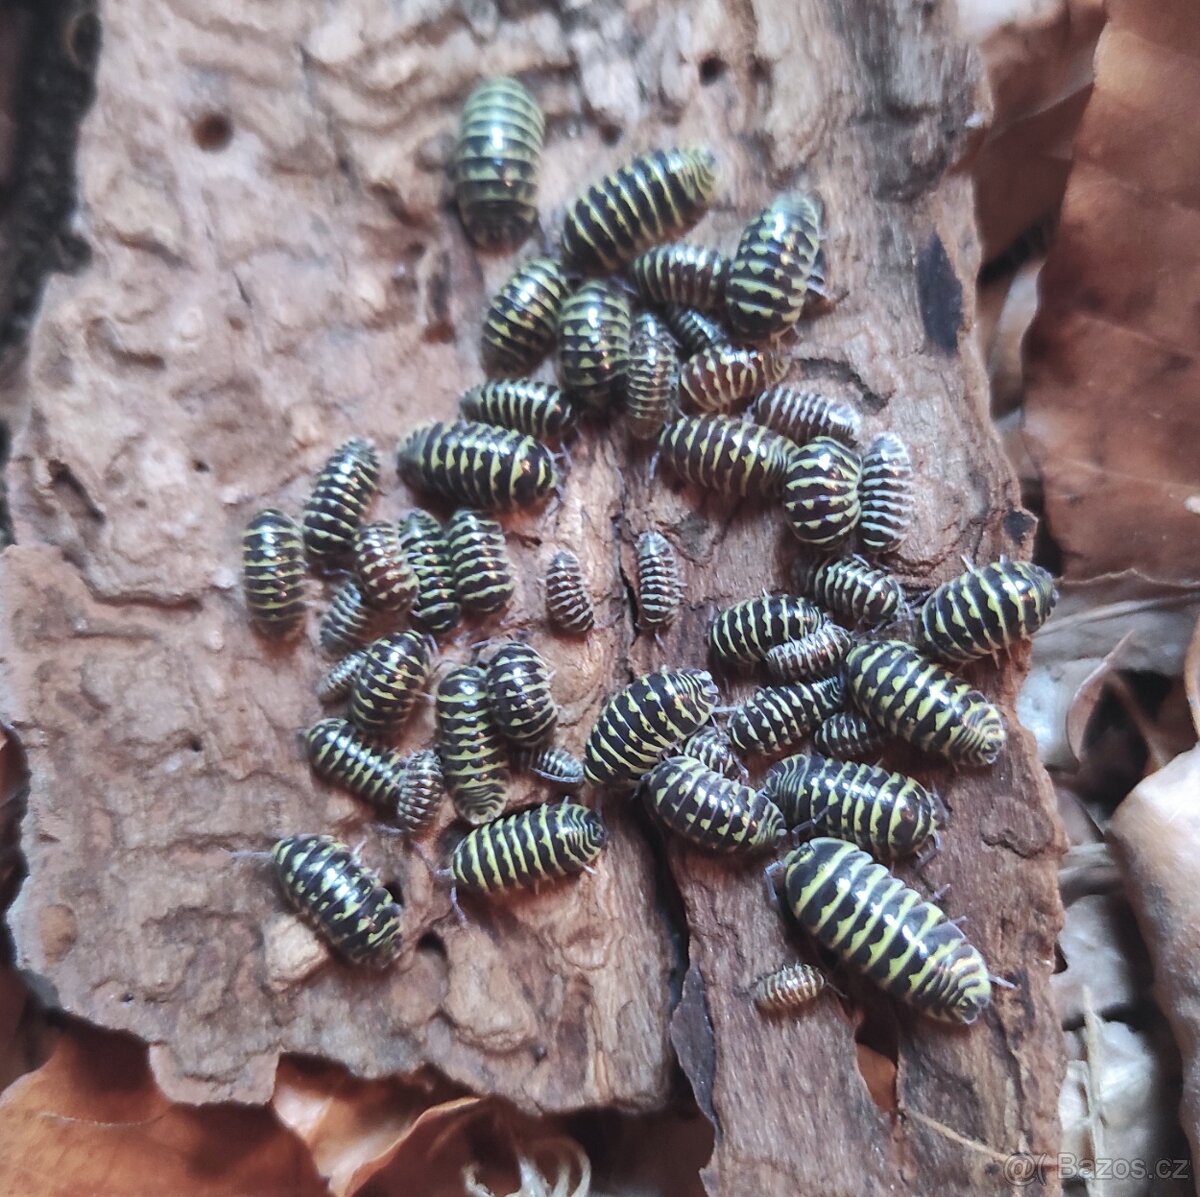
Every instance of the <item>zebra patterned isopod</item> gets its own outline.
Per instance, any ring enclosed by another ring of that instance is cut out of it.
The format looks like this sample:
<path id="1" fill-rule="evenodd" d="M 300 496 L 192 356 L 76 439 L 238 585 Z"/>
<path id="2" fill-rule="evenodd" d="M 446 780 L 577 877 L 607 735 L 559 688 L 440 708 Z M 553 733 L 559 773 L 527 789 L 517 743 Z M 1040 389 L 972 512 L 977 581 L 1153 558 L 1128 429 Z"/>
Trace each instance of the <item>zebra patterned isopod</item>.
<path id="1" fill-rule="evenodd" d="M 803 963 L 795 963 L 780 968 L 757 980 L 753 987 L 752 996 L 756 1006 L 761 1012 L 769 1014 L 792 1013 L 810 1004 L 826 988 L 827 978 L 817 967 Z"/>
<path id="2" fill-rule="evenodd" d="M 417 581 L 417 594 L 409 614 L 413 623 L 424 630 L 440 634 L 453 630 L 462 616 L 451 563 L 449 547 L 442 527 L 432 515 L 419 509 L 410 511 L 399 523 L 400 541 Z"/>
<path id="3" fill-rule="evenodd" d="M 576 426 L 576 412 L 570 401 L 556 385 L 527 379 L 495 379 L 473 387 L 464 393 L 460 401 L 460 410 L 466 419 L 511 429 L 542 441 L 556 441 Z"/>
<path id="4" fill-rule="evenodd" d="M 780 379 L 786 371 L 787 363 L 783 357 L 773 352 L 730 345 L 720 345 L 702 351 L 689 358 L 680 370 L 679 387 L 681 397 L 703 413 L 727 412 L 740 402 L 760 392 Z"/>
<path id="5" fill-rule="evenodd" d="M 936 588 L 927 598 L 920 611 L 919 646 L 936 659 L 949 664 L 959 664 L 1006 649 L 1018 640 L 1030 638 L 1045 623 L 1059 598 L 1051 574 L 1037 564 L 1003 560 L 971 569 Z"/>
<path id="6" fill-rule="evenodd" d="M 801 446 L 791 456 L 783 493 L 783 505 L 793 534 L 804 543 L 820 549 L 843 541 L 854 529 L 860 517 L 859 483 L 861 463 L 854 451 L 833 438 L 821 437 Z"/>
<path id="7" fill-rule="evenodd" d="M 600 711 L 585 746 L 585 776 L 595 784 L 632 783 L 642 777 L 666 750 L 690 736 L 708 721 L 720 698 L 711 675 L 701 670 L 655 671 L 642 676 L 609 698 Z"/>
<path id="8" fill-rule="evenodd" d="M 639 536 L 636 547 L 637 571 L 637 596 L 639 612 L 639 626 L 646 629 L 656 629 L 666 626 L 675 618 L 682 601 L 682 586 L 675 552 L 669 541 L 660 533 L 650 529 Z"/>
<path id="9" fill-rule="evenodd" d="M 665 312 L 665 319 L 668 327 L 685 351 L 685 356 L 690 356 L 717 345 L 728 343 L 728 335 L 718 322 L 692 308 L 669 306 Z"/>
<path id="10" fill-rule="evenodd" d="M 678 418 L 664 428 L 659 438 L 659 448 L 663 461 L 683 482 L 730 497 L 771 496 L 781 491 L 794 448 L 786 439 L 753 423 L 720 415 Z"/>
<path id="11" fill-rule="evenodd" d="M 899 582 L 894 576 L 869 564 L 859 556 L 822 561 L 801 563 L 796 574 L 798 587 L 822 606 L 848 619 L 871 626 L 877 626 L 891 621 L 900 611 L 904 602 L 904 595 Z"/>
<path id="12" fill-rule="evenodd" d="M 1002 715 L 984 696 L 940 666 L 928 661 L 913 647 L 901 641 L 888 640 L 858 645 L 847 654 L 845 669 L 850 699 L 866 717 L 917 747 L 964 765 L 992 765 L 1006 742 L 1006 733 Z"/>
<path id="13" fill-rule="evenodd" d="M 818 727 L 813 734 L 811 742 L 813 751 L 829 757 L 843 759 L 872 761 L 879 757 L 888 743 L 888 735 L 859 712 L 850 711 L 833 714 Z"/>
<path id="14" fill-rule="evenodd" d="M 485 80 L 470 93 L 463 108 L 455 156 L 456 198 L 465 229 L 474 243 L 486 249 L 511 248 L 524 240 L 537 218 L 536 199 L 540 161 L 544 135 L 544 118 L 534 98 L 520 82 L 507 76 Z"/>
<path id="15" fill-rule="evenodd" d="M 311 726 L 305 734 L 304 739 L 309 760 L 314 772 L 320 777 L 362 798 L 388 814 L 396 813 L 406 762 L 399 752 L 368 743 L 348 721 L 340 718 L 326 718 Z"/>
<path id="16" fill-rule="evenodd" d="M 788 906 L 800 924 L 821 943 L 890 994 L 933 1018 L 970 1025 L 991 1003 L 991 982 L 982 956 L 934 904 L 925 901 L 862 851 L 842 841 L 821 837 L 799 846 L 784 858 L 784 890 Z"/>
<path id="17" fill-rule="evenodd" d="M 342 656 L 361 646 L 369 639 L 373 615 L 363 602 L 358 582 L 353 578 L 347 578 L 334 593 L 320 622 L 319 639 L 323 651 L 332 656 Z"/>
<path id="18" fill-rule="evenodd" d="M 672 305 L 705 311 L 719 311 L 723 306 L 725 280 L 728 268 L 728 260 L 717 251 L 693 244 L 676 243 L 656 246 L 639 255 L 631 264 L 630 272 L 642 299 L 655 304 Z"/>
<path id="19" fill-rule="evenodd" d="M 677 409 L 679 358 L 674 341 L 657 316 L 649 312 L 642 312 L 635 318 L 630 343 L 628 372 L 626 382 L 626 401 L 631 435 L 640 442 L 657 437 L 666 422 L 673 417 Z"/>
<path id="20" fill-rule="evenodd" d="M 417 580 L 405 554 L 398 529 L 391 522 L 372 522 L 357 528 L 353 542 L 354 567 L 364 603 L 375 609 L 392 612 L 408 610 L 417 594 Z"/>
<path id="21" fill-rule="evenodd" d="M 412 486 L 429 491 L 451 501 L 488 510 L 530 506 L 544 499 L 559 483 L 551 453 L 536 439 L 510 430 L 471 421 L 460 421 L 450 424 L 435 422 L 413 432 L 398 450 L 398 466 L 401 477 Z"/>
<path id="22" fill-rule="evenodd" d="M 271 851 L 281 889 L 291 904 L 348 962 L 383 968 L 395 959 L 401 948 L 402 909 L 373 872 L 360 863 L 346 845 L 326 835 L 297 835 L 278 840 Z"/>
<path id="23" fill-rule="evenodd" d="M 771 649 L 764 658 L 768 672 L 775 681 L 786 683 L 827 676 L 838 671 L 851 645 L 851 636 L 842 627 L 825 619 L 817 628 L 800 638 L 788 641 Z"/>
<path id="24" fill-rule="evenodd" d="M 475 511 L 460 509 L 453 514 L 446 529 L 452 571 L 461 604 L 466 610 L 483 614 L 496 612 L 508 606 L 515 591 L 515 582 L 503 530 L 494 519 Z"/>
<path id="25" fill-rule="evenodd" d="M 541 744 L 551 735 L 557 723 L 558 711 L 550 690 L 550 671 L 547 662 L 535 648 L 518 641 L 507 641 L 490 654 L 486 669 L 486 684 L 494 722 L 506 738 L 515 745 L 529 747 Z"/>
<path id="26" fill-rule="evenodd" d="M 604 282 L 590 280 L 569 296 L 563 305 L 558 326 L 558 361 L 560 382 L 572 398 L 591 410 L 604 409 L 624 395 L 629 368 L 632 315 L 629 299 L 623 292 Z"/>
<path id="27" fill-rule="evenodd" d="M 391 738 L 404 723 L 428 678 L 432 662 L 429 644 L 423 635 L 409 630 L 385 636 L 371 644 L 351 687 L 348 714 L 351 721 L 367 736 L 378 739 Z"/>
<path id="28" fill-rule="evenodd" d="M 330 705 L 345 699 L 349 694 L 355 678 L 365 658 L 367 651 L 366 647 L 357 649 L 341 658 L 326 672 L 318 683 L 316 693 L 318 700 L 324 705 Z"/>
<path id="29" fill-rule="evenodd" d="M 652 244 L 668 241 L 686 231 L 705 211 L 717 188 L 717 164 L 712 151 L 706 148 L 672 148 L 643 154 L 592 186 L 565 210 L 562 242 L 567 263 L 586 272 L 601 273 L 614 270 Z"/>
<path id="30" fill-rule="evenodd" d="M 425 749 L 415 753 L 407 759 L 404 773 L 400 784 L 394 820 L 400 829 L 410 834 L 418 832 L 428 826 L 436 816 L 444 795 L 444 784 L 441 763 L 435 750 Z"/>
<path id="31" fill-rule="evenodd" d="M 528 808 L 472 830 L 457 845 L 450 859 L 449 872 L 455 887 L 487 895 L 516 887 L 531 887 L 577 874 L 590 867 L 599 857 L 607 842 L 607 833 L 598 813 L 577 804 L 565 802 Z"/>
<path id="32" fill-rule="evenodd" d="M 257 513 L 246 526 L 242 542 L 243 589 L 248 613 L 255 629 L 271 639 L 284 639 L 296 634 L 302 626 L 306 607 L 306 590 L 304 544 L 299 528 L 287 515 L 276 509 L 266 509 Z"/>
<path id="33" fill-rule="evenodd" d="M 443 678 L 436 692 L 438 747 L 445 783 L 460 817 L 473 824 L 486 823 L 498 817 L 504 808 L 509 777 L 505 748 L 492 716 L 484 671 L 471 665 L 451 669 Z"/>
<path id="34" fill-rule="evenodd" d="M 858 444 L 861 433 L 861 416 L 849 402 L 785 384 L 769 388 L 758 397 L 749 409 L 748 417 L 800 445 L 818 437 L 830 437 L 851 446 Z"/>
<path id="35" fill-rule="evenodd" d="M 727 778 L 744 781 L 748 772 L 737 755 L 729 737 L 714 727 L 703 727 L 683 742 L 678 754 L 697 761 L 706 768 Z"/>
<path id="36" fill-rule="evenodd" d="M 380 467 L 377 451 L 371 442 L 363 438 L 354 438 L 339 446 L 322 467 L 304 509 L 303 526 L 305 547 L 311 558 L 322 562 L 352 550 L 354 536 L 378 488 Z"/>
<path id="37" fill-rule="evenodd" d="M 555 789 L 568 792 L 577 790 L 583 786 L 585 779 L 582 761 L 560 746 L 544 747 L 529 755 L 523 762 L 523 767 Z"/>
<path id="38" fill-rule="evenodd" d="M 579 560 L 575 553 L 563 549 L 552 558 L 545 577 L 545 600 L 548 620 L 557 630 L 575 635 L 585 634 L 593 628 L 595 621 L 593 605 L 585 585 Z"/>
<path id="39" fill-rule="evenodd" d="M 485 370 L 491 374 L 521 375 L 533 370 L 554 344 L 560 312 L 568 291 L 568 284 L 560 264 L 553 258 L 537 257 L 519 267 L 492 299 L 484 318 L 482 336 L 482 360 Z"/>
<path id="40" fill-rule="evenodd" d="M 918 852 L 938 830 L 940 804 L 932 792 L 911 777 L 866 764 L 829 759 L 818 755 L 799 755 L 780 762 L 769 771 L 763 785 L 764 793 L 779 807 L 789 828 L 810 827 L 818 834 L 850 842 L 882 859 L 890 859 Z"/>
<path id="41" fill-rule="evenodd" d="M 726 285 L 726 315 L 733 330 L 741 336 L 756 339 L 774 337 L 797 322 L 812 286 L 821 288 L 824 263 L 820 254 L 823 214 L 819 199 L 805 195 L 781 196 L 747 225 L 730 265 Z"/>
<path id="42" fill-rule="evenodd" d="M 736 709 L 729 719 L 728 734 L 735 748 L 741 752 L 771 754 L 786 750 L 800 743 L 828 712 L 827 704 L 815 688 L 805 683 L 798 682 L 792 684 L 758 688 L 750 698 Z"/>
<path id="43" fill-rule="evenodd" d="M 738 602 L 718 612 L 709 627 L 708 638 L 710 654 L 716 660 L 729 664 L 752 665 L 765 659 L 771 649 L 786 642 L 802 638 L 821 625 L 824 616 L 806 599 L 787 595 L 778 596 L 766 595 Z"/>
<path id="44" fill-rule="evenodd" d="M 859 525 L 859 541 L 866 552 L 877 554 L 894 551 L 904 540 L 913 516 L 913 467 L 908 449 L 900 437 L 886 432 L 872 443 L 863 457 L 860 485 L 861 515 Z"/>
<path id="45" fill-rule="evenodd" d="M 648 807 L 666 827 L 699 846 L 715 852 L 751 852 L 771 848 L 783 838 L 784 828 L 781 812 L 768 799 L 748 786 L 711 771 L 693 758 L 674 755 L 659 763 L 644 777 L 640 790 Z"/>

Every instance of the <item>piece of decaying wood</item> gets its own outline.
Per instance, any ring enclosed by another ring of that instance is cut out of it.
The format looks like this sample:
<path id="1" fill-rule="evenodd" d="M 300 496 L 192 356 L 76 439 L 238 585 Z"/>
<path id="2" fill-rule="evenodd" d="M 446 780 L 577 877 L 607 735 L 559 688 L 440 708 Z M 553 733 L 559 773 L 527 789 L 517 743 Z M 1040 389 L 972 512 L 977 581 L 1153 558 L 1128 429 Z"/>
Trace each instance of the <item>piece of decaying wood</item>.
<path id="1" fill-rule="evenodd" d="M 909 579 L 939 581 L 957 569 L 957 555 L 1025 551 L 1031 529 L 986 418 L 982 370 L 970 338 L 975 251 L 969 182 L 952 171 L 977 120 L 976 67 L 943 16 L 896 3 L 853 18 L 832 2 L 626 11 L 609 1 L 563 19 L 548 10 L 445 12 L 412 25 L 379 0 L 348 1 L 320 16 L 296 7 L 262 18 L 189 3 L 112 0 L 95 107 L 81 139 L 82 215 L 96 254 L 86 276 L 52 285 L 30 362 L 31 413 L 10 472 L 18 545 L 4 557 L 7 685 L 34 775 L 23 835 L 31 872 L 11 917 L 22 962 L 65 1008 L 149 1039 L 158 1082 L 178 1098 L 263 1100 L 281 1050 L 324 1055 L 368 1076 L 430 1064 L 477 1090 L 504 1094 L 528 1109 L 651 1108 L 668 1100 L 670 996 L 688 971 L 671 1029 L 684 1069 L 718 1129 L 711 1192 L 1006 1191 L 1000 1166 L 1010 1150 L 1054 1151 L 1062 1046 L 1046 987 L 1060 911 L 1053 877 L 1059 840 L 1048 792 L 1022 733 L 990 774 L 933 774 L 954 815 L 945 848 L 920 883 L 945 885 L 995 970 L 1019 984 L 970 1032 L 918 1022 L 868 997 L 867 1044 L 898 1062 L 894 1111 L 877 1108 L 858 1069 L 854 1029 L 831 999 L 794 1024 L 763 1024 L 745 998 L 750 981 L 793 951 L 762 895 L 757 866 L 733 867 L 672 846 L 667 857 L 687 909 L 687 930 L 672 926 L 670 881 L 657 873 L 642 821 L 615 796 L 603 799 L 614 842 L 595 878 L 488 908 L 472 904 L 461 930 L 419 856 L 377 833 L 361 805 L 309 778 L 294 732 L 315 717 L 316 651 L 268 649 L 248 631 L 237 591 L 237 539 L 244 518 L 264 502 L 299 509 L 311 473 L 336 440 L 366 432 L 388 448 L 411 423 L 452 412 L 456 390 L 477 380 L 479 317 L 512 260 L 476 256 L 449 211 L 444 170 L 460 101 L 482 72 L 523 72 L 550 116 L 540 209 L 549 218 L 587 177 L 641 149 L 668 142 L 711 141 L 726 167 L 723 196 L 696 236 L 730 248 L 745 217 L 789 184 L 815 185 L 828 202 L 833 309 L 799 337 L 797 373 L 857 395 L 873 430 L 892 426 L 910 441 L 922 480 L 915 534 L 899 565 Z M 578 749 L 603 696 L 633 673 L 665 662 L 699 664 L 711 606 L 785 580 L 792 549 L 775 512 L 682 494 L 655 482 L 620 428 L 577 444 L 563 502 L 547 514 L 508 520 L 521 588 L 503 627 L 525 629 L 554 662 L 566 744 Z M 227 854 L 303 828 L 365 839 L 364 856 L 404 889 L 411 950 L 382 978 L 313 964 L 299 951 L 262 866 Z M 682 552 L 690 606 L 661 643 L 634 637 L 624 589 L 637 532 L 660 525 Z M 535 576 L 560 545 L 579 550 L 599 606 L 599 629 L 584 644 L 547 635 Z M 977 674 L 1010 707 L 1017 668 Z M 390 474 L 381 515 L 406 505 Z M 458 659 L 480 632 L 469 628 L 447 650 Z M 453 838 L 442 825 L 430 855 Z M 429 734 L 425 712 L 409 740 Z"/>

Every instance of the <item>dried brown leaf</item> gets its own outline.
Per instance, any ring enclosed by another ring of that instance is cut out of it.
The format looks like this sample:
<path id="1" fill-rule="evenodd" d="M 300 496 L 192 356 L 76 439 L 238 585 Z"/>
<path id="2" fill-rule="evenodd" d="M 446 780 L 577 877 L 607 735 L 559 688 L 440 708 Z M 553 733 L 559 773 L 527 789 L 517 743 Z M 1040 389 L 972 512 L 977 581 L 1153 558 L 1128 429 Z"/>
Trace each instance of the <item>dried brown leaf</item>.
<path id="1" fill-rule="evenodd" d="M 1198 735 L 1200 735 L 1200 620 L 1198 620 L 1185 654 L 1183 677 L 1189 706 L 1194 727 Z"/>
<path id="2" fill-rule="evenodd" d="M 74 1025 L 59 1041 L 46 1065 L 16 1081 L 0 1098 L 0 1192 L 41 1197 L 135 1197 L 170 1194 L 174 1197 L 272 1197 L 315 1197 L 326 1192 L 304 1148 L 264 1110 L 227 1106 L 190 1107 L 172 1104 L 154 1085 L 143 1046 L 125 1036 Z"/>
<path id="3" fill-rule="evenodd" d="M 1200 894 L 1195 883 L 1197 860 L 1200 854 L 1200 745 L 1141 782 L 1116 811 L 1109 830 L 1126 889 L 1154 964 L 1155 997 L 1169 1022 L 1184 1061 L 1184 1094 L 1182 1120 L 1191 1141 L 1194 1159 L 1200 1151 L 1200 976 L 1195 965 L 1200 956 Z"/>
<path id="4" fill-rule="evenodd" d="M 1175 1150 L 1178 1131 L 1174 1115 L 1174 1099 L 1178 1090 L 1175 1065 L 1169 1045 L 1151 1033 L 1100 1017 L 1094 1009 L 1087 1009 L 1084 1028 L 1067 1036 L 1073 1053 L 1059 1102 L 1063 1133 L 1062 1150 L 1081 1161 L 1098 1159 L 1162 1161 L 1168 1165 L 1167 1174 L 1144 1178 L 1131 1168 L 1109 1167 L 1111 1175 L 1084 1189 L 1092 1197 L 1183 1197 L 1193 1191 L 1183 1175 L 1191 1169 L 1179 1169 L 1180 1177 L 1172 1179 L 1171 1156 L 1183 1154 Z"/>
<path id="5" fill-rule="evenodd" d="M 1065 554 L 1065 572 L 1072 577 L 1092 576 L 1136 565 L 1149 577 L 1181 581 L 1195 578 L 1200 557 L 1200 517 L 1195 509 L 1200 486 L 1194 448 L 1200 436 L 1200 357 L 1197 353 L 1195 296 L 1200 288 L 1200 142 L 1195 138 L 1193 114 L 1200 105 L 1200 27 L 1193 0 L 1167 0 L 1149 7 L 1132 0 L 1115 0 L 1097 49 L 1095 88 L 1080 127 L 1057 234 L 1041 275 L 1041 307 L 1027 339 L 1026 433 L 1044 481 L 1048 529 Z"/>
<path id="6" fill-rule="evenodd" d="M 973 166 L 977 187 L 977 208 L 985 261 L 1009 247 L 1022 233 L 1057 213 L 1070 168 L 1073 141 L 1092 86 L 1094 49 L 1104 18 L 1102 0 L 1004 0 L 1000 2 L 960 0 L 959 9 L 965 28 L 980 44 L 993 97 L 993 119 Z"/>
<path id="7" fill-rule="evenodd" d="M 1065 1028 L 1081 1026 L 1088 1003 L 1101 1016 L 1110 1017 L 1132 1008 L 1149 983 L 1149 968 L 1144 945 L 1140 942 L 1132 913 L 1126 900 L 1119 893 L 1087 894 L 1067 903 L 1064 924 L 1059 940 L 1059 948 L 1066 967 L 1053 976 L 1052 986 Z"/>
<path id="8" fill-rule="evenodd" d="M 1060 585 L 1061 598 L 1053 617 L 1035 637 L 1031 669 L 1017 701 L 1022 721 L 1035 735 L 1043 764 L 1065 769 L 1079 760 L 1083 731 L 1108 678 L 1117 669 L 1148 671 L 1170 677 L 1178 675 L 1200 606 L 1200 584 L 1159 583 L 1129 571 L 1083 582 L 1065 582 Z"/>
<path id="9" fill-rule="evenodd" d="M 308 1148 L 318 1171 L 324 1176 L 334 1197 L 349 1197 L 391 1162 L 421 1114 L 441 1099 L 438 1094 L 449 1086 L 355 1079 L 337 1067 L 305 1062 L 282 1061 L 278 1067 L 272 1105 L 278 1117 Z"/>

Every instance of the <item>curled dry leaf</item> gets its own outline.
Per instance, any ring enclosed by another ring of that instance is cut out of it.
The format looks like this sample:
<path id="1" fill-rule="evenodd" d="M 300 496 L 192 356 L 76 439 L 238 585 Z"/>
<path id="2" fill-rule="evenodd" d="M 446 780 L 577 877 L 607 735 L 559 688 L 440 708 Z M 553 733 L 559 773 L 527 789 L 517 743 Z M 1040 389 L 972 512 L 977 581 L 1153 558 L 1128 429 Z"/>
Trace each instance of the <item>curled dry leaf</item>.
<path id="1" fill-rule="evenodd" d="M 326 1179 L 333 1197 L 349 1197 L 392 1161 L 419 1116 L 450 1096 L 450 1086 L 432 1081 L 425 1084 L 394 1081 L 362 1081 L 348 1075 L 342 1068 L 310 1062 L 280 1061 L 271 1105 L 279 1118 L 308 1148 L 318 1171 Z"/>
<path id="2" fill-rule="evenodd" d="M 965 28 L 980 45 L 993 97 L 993 118 L 973 167 L 976 182 L 977 210 L 985 262 L 1007 248 L 1025 231 L 1057 212 L 1070 167 L 1072 146 L 1092 85 L 1094 48 L 1104 20 L 1103 0 L 958 0 Z"/>
<path id="3" fill-rule="evenodd" d="M 1195 731 L 1200 737 L 1200 620 L 1198 620 L 1187 648 L 1184 663 L 1184 680 L 1188 703 Z"/>
<path id="4" fill-rule="evenodd" d="M 1178 1092 L 1177 1069 L 1170 1043 L 1163 1036 L 1104 1019 L 1089 1008 L 1082 1029 L 1067 1036 L 1073 1050 L 1061 1096 L 1062 1150 L 1079 1160 L 1162 1161 L 1169 1165 L 1173 1157 L 1186 1155 L 1179 1144 L 1174 1105 Z M 1167 1167 L 1168 1174 L 1150 1178 L 1136 1175 L 1133 1170 L 1112 1169 L 1112 1175 L 1086 1190 L 1091 1197 L 1184 1197 L 1192 1192 L 1189 1167 Z"/>
<path id="5" fill-rule="evenodd" d="M 1066 966 L 1052 978 L 1052 987 L 1065 1028 L 1074 1028 L 1081 1024 L 1088 1005 L 1103 1017 L 1110 1017 L 1133 1008 L 1149 982 L 1149 963 L 1128 904 L 1119 893 L 1085 895 L 1066 905 L 1064 923 L 1059 940 L 1059 950 Z"/>
<path id="6" fill-rule="evenodd" d="M 1064 197 L 1058 230 L 1041 275 L 1041 306 L 1027 339 L 1026 433 L 1043 477 L 1048 530 L 1064 552 L 1067 576 L 1088 577 L 1137 565 L 1148 577 L 1178 581 L 1194 580 L 1200 558 L 1200 484 L 1194 448 L 1200 438 L 1200 356 L 1197 352 L 1195 302 L 1200 280 L 1200 147 L 1190 115 L 1200 104 L 1200 30 L 1194 0 L 1167 0 L 1148 6 L 1136 0 L 1112 0 L 1109 19 L 1097 46 L 1095 85 L 1075 144 L 1075 163 Z"/>
<path id="7" fill-rule="evenodd" d="M 1109 829 L 1129 897 L 1154 964 L 1155 995 L 1169 1022 L 1184 1060 L 1185 1079 L 1182 1120 L 1192 1142 L 1193 1158 L 1200 1156 L 1200 977 L 1195 964 L 1200 958 L 1200 893 L 1196 885 L 1196 862 L 1200 855 L 1200 745 L 1141 782 L 1117 809 Z"/>
<path id="8" fill-rule="evenodd" d="M 0 1098 L 0 1193 L 36 1193 L 38 1197 L 77 1197 L 81 1194 L 169 1194 L 173 1197 L 320 1197 L 326 1190 L 303 1147 L 263 1109 L 226 1106 L 191 1107 L 172 1104 L 155 1086 L 143 1046 L 127 1037 L 72 1023 L 43 1067 L 16 1080 Z"/>
<path id="9" fill-rule="evenodd" d="M 1084 732 L 1111 672 L 1120 669 L 1144 671 L 1171 677 L 1179 674 L 1200 607 L 1200 585 L 1154 582 L 1132 571 L 1084 581 L 1060 583 L 1061 598 L 1053 617 L 1035 637 L 1030 671 L 1018 698 L 1018 711 L 1025 726 L 1034 733 L 1044 765 L 1067 769 L 1078 761 Z"/>

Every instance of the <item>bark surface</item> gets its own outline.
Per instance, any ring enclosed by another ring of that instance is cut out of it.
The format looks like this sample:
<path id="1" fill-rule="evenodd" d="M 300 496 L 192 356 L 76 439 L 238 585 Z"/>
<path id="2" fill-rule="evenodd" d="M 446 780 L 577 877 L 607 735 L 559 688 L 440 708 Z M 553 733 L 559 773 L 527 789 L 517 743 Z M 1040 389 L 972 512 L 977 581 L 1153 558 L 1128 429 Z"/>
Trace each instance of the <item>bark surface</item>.
<path id="1" fill-rule="evenodd" d="M 895 2 L 850 12 L 831 0 L 648 8 L 608 2 L 567 9 L 426 6 L 418 13 L 374 0 L 312 6 L 110 0 L 96 89 L 80 146 L 81 224 L 94 253 L 88 271 L 50 285 L 28 366 L 28 413 L 9 474 L 17 543 L 3 557 L 4 657 L 10 708 L 33 772 L 23 842 L 30 873 L 10 917 L 22 964 L 63 1008 L 147 1039 L 158 1083 L 178 1099 L 265 1101 L 282 1051 L 330 1057 L 364 1076 L 433 1067 L 474 1090 L 506 1095 L 526 1109 L 657 1108 L 669 1100 L 673 1047 L 717 1135 L 707 1180 L 711 1193 L 1007 1192 L 1006 1154 L 1056 1150 L 1062 1042 L 1046 988 L 1061 913 L 1054 875 L 1061 840 L 1046 782 L 1010 708 L 1025 656 L 971 673 L 1009 712 L 1014 734 L 996 769 L 979 774 L 921 767 L 953 812 L 944 850 L 913 883 L 947 897 L 996 972 L 1018 984 L 977 1027 L 960 1032 L 917 1020 L 854 984 L 795 1022 L 764 1023 L 746 998 L 753 979 L 801 951 L 764 899 L 757 865 L 734 867 L 659 841 L 623 798 L 602 798 L 614 842 L 595 877 L 491 906 L 471 904 L 460 928 L 428 866 L 455 838 L 445 819 L 420 854 L 381 834 L 362 805 L 310 778 L 295 733 L 319 715 L 312 688 L 324 664 L 310 639 L 293 650 L 267 648 L 248 629 L 237 584 L 239 531 L 260 505 L 299 510 L 313 472 L 337 441 L 370 434 L 387 452 L 413 423 L 451 415 L 459 390 L 479 379 L 479 326 L 487 300 L 517 259 L 476 254 L 450 208 L 446 169 L 461 101 L 483 73 L 521 73 L 549 117 L 535 252 L 580 184 L 648 147 L 705 140 L 722 158 L 724 190 L 696 237 L 732 251 L 741 224 L 778 192 L 796 184 L 820 191 L 828 212 L 832 310 L 802 330 L 792 375 L 847 392 L 862 405 L 870 434 L 890 427 L 909 442 L 920 477 L 915 531 L 896 566 L 909 583 L 932 586 L 974 559 L 1026 553 L 1032 531 L 986 414 L 986 382 L 971 335 L 977 254 L 969 179 L 956 171 L 984 114 L 976 66 L 941 10 Z M 448 661 L 493 629 L 524 630 L 553 662 L 565 744 L 578 751 L 602 700 L 633 675 L 666 664 L 702 664 L 705 623 L 716 605 L 787 582 L 794 549 L 777 510 L 675 491 L 616 425 L 577 443 L 562 504 L 507 523 L 521 581 L 511 613 L 447 641 Z M 333 965 L 281 905 L 264 862 L 229 855 L 307 829 L 338 832 L 404 892 L 409 950 L 379 978 Z M 628 600 L 636 535 L 660 527 L 682 554 L 688 608 L 661 640 L 636 635 Z M 585 642 L 555 638 L 545 626 L 537 577 L 561 546 L 578 551 L 598 606 L 598 628 Z M 389 467 L 377 516 L 398 515 L 411 501 Z M 431 728 L 425 711 L 404 742 L 423 745 Z"/>

